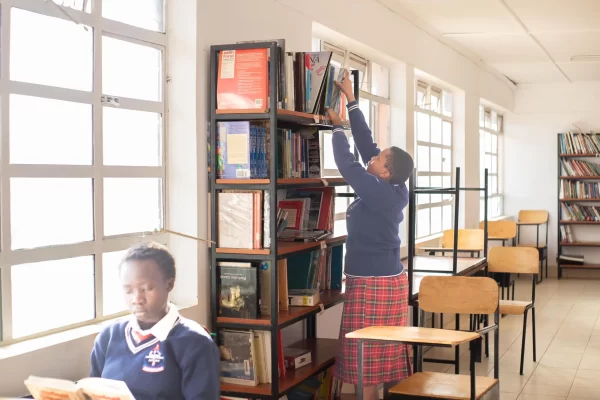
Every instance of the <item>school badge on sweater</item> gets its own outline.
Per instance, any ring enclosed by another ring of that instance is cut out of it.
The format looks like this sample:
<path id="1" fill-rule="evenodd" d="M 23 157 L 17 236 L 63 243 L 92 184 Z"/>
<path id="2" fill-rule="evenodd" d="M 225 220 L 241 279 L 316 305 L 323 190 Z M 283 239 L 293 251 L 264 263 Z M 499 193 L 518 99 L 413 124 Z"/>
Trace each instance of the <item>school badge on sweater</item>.
<path id="1" fill-rule="evenodd" d="M 155 373 L 164 371 L 164 366 L 165 362 L 164 357 L 160 351 L 160 344 L 156 344 L 149 352 L 144 359 L 144 364 L 142 369 L 144 372 Z"/>

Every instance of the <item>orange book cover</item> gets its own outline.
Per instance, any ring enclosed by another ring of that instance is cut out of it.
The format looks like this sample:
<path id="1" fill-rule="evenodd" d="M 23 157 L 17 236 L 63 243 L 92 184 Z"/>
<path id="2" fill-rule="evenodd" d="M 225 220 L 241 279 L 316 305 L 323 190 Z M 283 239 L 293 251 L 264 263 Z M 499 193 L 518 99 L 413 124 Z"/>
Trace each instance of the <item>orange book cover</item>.
<path id="1" fill-rule="evenodd" d="M 232 50 L 221 51 L 219 58 L 217 85 L 217 110 L 254 110 L 265 113 L 268 109 L 268 58 L 267 49 L 262 49 Z"/>

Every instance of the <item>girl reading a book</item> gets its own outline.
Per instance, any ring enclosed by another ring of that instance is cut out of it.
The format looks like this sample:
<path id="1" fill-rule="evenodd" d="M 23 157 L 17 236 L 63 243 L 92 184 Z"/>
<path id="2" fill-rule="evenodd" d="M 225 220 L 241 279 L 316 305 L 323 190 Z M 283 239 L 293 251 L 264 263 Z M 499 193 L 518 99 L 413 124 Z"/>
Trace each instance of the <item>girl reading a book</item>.
<path id="1" fill-rule="evenodd" d="M 120 263 L 119 270 L 124 296 L 132 315 L 105 328 L 96 339 L 91 356 L 91 376 L 125 381 L 136 400 L 155 399 L 182 400 L 219 400 L 219 351 L 208 332 L 196 322 L 183 318 L 169 301 L 169 294 L 174 286 L 176 271 L 174 259 L 166 248 L 154 243 L 143 243 L 130 248 Z"/>
<path id="2" fill-rule="evenodd" d="M 403 211 L 408 203 L 408 191 L 405 183 L 411 174 L 414 166 L 411 156 L 400 148 L 392 147 L 382 150 L 374 143 L 371 132 L 355 99 L 347 70 L 342 82 L 335 82 L 348 100 L 347 107 L 354 141 L 366 168 L 357 161 L 352 153 L 339 116 L 334 110 L 327 110 L 334 126 L 332 142 L 334 158 L 339 171 L 347 183 L 353 188 L 357 198 L 346 211 L 347 235 L 345 264 L 346 290 L 340 333 L 341 349 L 336 361 L 334 374 L 344 383 L 357 385 L 357 341 L 344 337 L 347 333 L 370 326 L 406 326 L 408 315 L 408 281 L 400 260 L 399 224 L 403 221 Z M 409 376 L 411 372 L 408 346 L 400 344 L 379 343 L 364 343 L 364 355 L 363 398 L 367 400 L 378 400 L 378 384 L 392 384 Z"/>

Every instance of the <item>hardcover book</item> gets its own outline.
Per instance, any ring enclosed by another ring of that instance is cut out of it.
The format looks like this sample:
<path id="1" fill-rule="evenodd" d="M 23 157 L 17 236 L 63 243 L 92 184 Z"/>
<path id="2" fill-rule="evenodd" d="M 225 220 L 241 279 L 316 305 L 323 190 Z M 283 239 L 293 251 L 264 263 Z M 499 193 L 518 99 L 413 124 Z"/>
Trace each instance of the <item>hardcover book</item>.
<path id="1" fill-rule="evenodd" d="M 220 292 L 219 315 L 223 317 L 252 319 L 256 319 L 258 315 L 258 297 L 257 292 L 258 286 L 257 269 L 252 267 L 251 263 L 245 262 L 219 262 L 220 280 Z"/>
<path id="2" fill-rule="evenodd" d="M 252 331 L 221 330 L 219 333 L 219 340 L 221 375 L 221 382 L 251 386 L 258 386 L 258 378 L 256 371 L 254 357 L 254 335 Z"/>

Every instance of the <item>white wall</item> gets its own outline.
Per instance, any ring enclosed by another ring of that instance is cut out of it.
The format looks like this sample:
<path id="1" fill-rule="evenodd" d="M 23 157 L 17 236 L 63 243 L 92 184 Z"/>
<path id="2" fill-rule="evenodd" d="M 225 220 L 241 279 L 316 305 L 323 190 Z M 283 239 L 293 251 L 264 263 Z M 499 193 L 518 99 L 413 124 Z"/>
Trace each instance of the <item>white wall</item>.
<path id="1" fill-rule="evenodd" d="M 558 188 L 557 169 L 557 133 L 577 130 L 572 124 L 576 124 L 585 132 L 600 132 L 600 83 L 582 83 L 547 85 L 521 85 L 516 93 L 514 112 L 504 116 L 504 147 L 506 156 L 504 163 L 505 214 L 516 216 L 521 209 L 541 209 L 550 211 L 549 248 L 549 265 L 555 266 L 557 243 L 557 192 Z M 577 237 L 583 240 L 593 240 L 594 230 L 589 227 L 574 227 Z M 600 261 L 600 251 L 595 250 L 581 251 L 575 248 L 571 254 L 581 253 L 591 260 Z M 566 271 L 565 276 L 582 276 L 582 271 Z"/>
<path id="2" fill-rule="evenodd" d="M 464 138 L 457 144 L 466 150 L 456 165 L 469 167 L 478 164 L 478 144 L 477 113 L 478 99 L 484 98 L 508 109 L 512 108 L 513 92 L 498 78 L 481 69 L 457 52 L 390 11 L 374 0 L 348 2 L 343 0 L 228 0 L 212 1 L 168 0 L 169 53 L 168 72 L 172 82 L 167 86 L 168 126 L 168 199 L 170 228 L 201 237 L 208 237 L 207 222 L 206 130 L 208 115 L 208 52 L 211 45 L 250 40 L 285 38 L 289 51 L 305 51 L 310 49 L 314 22 L 365 48 L 365 55 L 380 58 L 382 54 L 404 64 L 405 71 L 395 76 L 413 76 L 412 69 L 417 68 L 465 92 L 466 122 L 457 137 Z M 77 379 L 87 374 L 89 369 L 89 353 L 98 327 L 77 332 L 75 340 L 64 336 L 52 338 L 57 343 L 34 351 L 24 345 L 0 350 L 0 395 L 15 396 L 25 393 L 22 381 L 31 374 Z M 197 300 L 198 305 L 185 311 L 185 315 L 204 323 L 209 322 L 209 271 L 206 247 L 184 240 L 173 239 L 171 243 L 180 269 L 198 267 L 180 278 L 175 299 L 185 303 Z M 340 305 L 318 318 L 331 324 L 319 326 L 319 332 L 334 338 L 339 322 Z M 406 120 L 406 127 L 395 132 L 413 133 L 412 93 L 397 105 L 403 113 L 396 121 Z M 478 201 L 471 198 L 466 221 L 477 221 Z M 478 169 L 466 170 L 465 182 L 477 185 Z M 393 143 L 413 143 L 409 138 L 392 138 Z M 396 82 L 401 87 L 412 88 L 412 83 Z M 42 345 L 51 339 L 47 339 L 36 343 Z M 297 329 L 289 333 L 297 336 Z"/>

